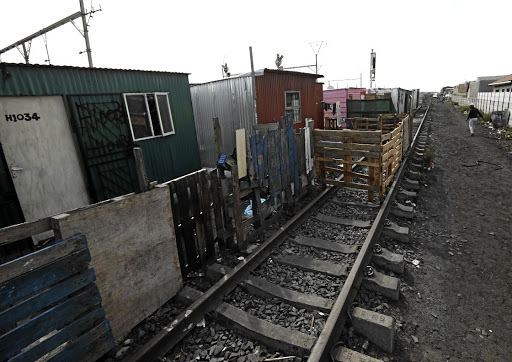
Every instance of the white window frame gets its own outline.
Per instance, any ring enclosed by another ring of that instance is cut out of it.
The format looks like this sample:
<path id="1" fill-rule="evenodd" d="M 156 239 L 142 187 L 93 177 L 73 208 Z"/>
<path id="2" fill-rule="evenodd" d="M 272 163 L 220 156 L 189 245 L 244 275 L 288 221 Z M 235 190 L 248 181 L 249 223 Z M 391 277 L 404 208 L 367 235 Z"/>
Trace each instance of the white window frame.
<path id="1" fill-rule="evenodd" d="M 167 92 L 155 92 L 151 93 L 124 93 L 123 96 L 128 117 L 129 124 L 132 137 L 133 141 L 138 141 L 161 137 L 167 136 L 175 134 L 175 129 L 169 100 Z M 145 103 L 148 116 L 151 133 L 153 135 L 149 136 L 140 138 L 135 138 L 129 109 L 127 100 L 127 96 L 140 96 L 144 96 Z M 172 132 L 164 132 L 164 129 L 161 116 L 160 107 L 158 100 L 158 95 L 165 95 L 169 112 L 172 128 Z M 156 109 L 158 114 L 158 120 L 162 134 L 160 135 L 154 135 L 153 123 L 149 109 L 148 99 L 147 95 L 153 95 L 155 98 Z"/>
<path id="2" fill-rule="evenodd" d="M 293 110 L 298 109 L 299 111 L 299 121 L 297 122 L 294 121 L 293 124 L 298 124 L 302 122 L 301 96 L 301 92 L 296 90 L 288 90 L 290 91 L 285 91 L 284 97 L 285 107 L 285 113 L 289 110 Z M 299 97 L 299 106 L 294 106 L 288 107 L 286 103 L 287 103 L 287 94 L 291 93 L 298 93 Z"/>

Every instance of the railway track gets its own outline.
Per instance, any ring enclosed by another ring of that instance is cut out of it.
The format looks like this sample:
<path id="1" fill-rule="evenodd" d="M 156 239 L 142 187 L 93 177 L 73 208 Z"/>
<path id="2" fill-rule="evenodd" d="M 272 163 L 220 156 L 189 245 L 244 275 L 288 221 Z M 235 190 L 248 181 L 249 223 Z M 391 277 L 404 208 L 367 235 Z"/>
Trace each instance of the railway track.
<path id="1" fill-rule="evenodd" d="M 189 306 L 170 323 L 127 359 L 131 361 L 147 361 L 157 358 L 170 360 L 259 361 L 331 361 L 364 360 L 369 357 L 361 356 L 339 345 L 338 341 L 349 317 L 358 332 L 364 333 L 367 324 L 384 332 L 366 337 L 385 350 L 392 349 L 393 342 L 389 334 L 394 330 L 394 326 L 389 327 L 390 319 L 354 306 L 360 286 L 383 299 L 398 299 L 400 291 L 400 279 L 395 276 L 403 272 L 404 257 L 378 246 L 381 235 L 404 242 L 408 241 L 408 229 L 388 220 L 390 214 L 395 221 L 413 216 L 412 204 L 419 182 L 408 178 L 419 178 L 416 170 L 426 143 L 426 137 L 422 134 L 429 107 L 423 107 L 416 112 L 421 121 L 414 124 L 414 137 L 411 150 L 404 159 L 386 196 L 382 203 L 368 203 L 364 192 L 334 187 L 328 187 L 233 268 L 218 263 L 211 266 L 207 274 L 214 280 L 213 286 L 203 292 L 185 287 L 177 298 Z M 199 347 L 191 354 L 182 352 L 192 344 Z"/>

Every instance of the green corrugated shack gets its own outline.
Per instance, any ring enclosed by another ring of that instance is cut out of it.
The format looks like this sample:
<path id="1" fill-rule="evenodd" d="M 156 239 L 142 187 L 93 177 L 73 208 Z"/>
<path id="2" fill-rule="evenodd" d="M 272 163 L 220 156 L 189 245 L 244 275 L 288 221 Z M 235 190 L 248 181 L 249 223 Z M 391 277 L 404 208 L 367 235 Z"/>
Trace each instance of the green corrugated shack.
<path id="1" fill-rule="evenodd" d="M 165 72 L 0 63 L 0 176 L 6 179 L 1 181 L 0 199 L 10 210 L 21 209 L 22 214 L 20 221 L 28 221 L 136 191 L 138 187 L 133 148 L 141 147 L 148 180 L 161 183 L 200 169 L 200 161 L 191 100 L 188 74 Z"/>

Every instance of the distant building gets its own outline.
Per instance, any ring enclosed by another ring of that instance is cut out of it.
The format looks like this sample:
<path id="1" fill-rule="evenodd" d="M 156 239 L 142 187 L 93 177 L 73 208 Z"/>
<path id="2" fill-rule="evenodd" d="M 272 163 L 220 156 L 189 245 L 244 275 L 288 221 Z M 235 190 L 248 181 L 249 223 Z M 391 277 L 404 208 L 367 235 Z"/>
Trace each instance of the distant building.
<path id="1" fill-rule="evenodd" d="M 462 96 L 466 96 L 469 86 L 467 83 L 463 83 L 458 85 L 457 84 L 454 88 L 453 93 L 455 95 Z"/>
<path id="2" fill-rule="evenodd" d="M 319 128 L 323 122 L 322 103 L 322 83 L 318 83 L 317 79 L 324 76 L 315 74 L 269 69 L 263 69 L 255 72 L 255 85 L 250 72 L 240 75 L 205 83 L 192 85 L 190 89 L 202 167 L 215 167 L 217 160 L 215 137 L 212 118 L 218 117 L 222 133 L 222 149 L 225 154 L 231 154 L 236 146 L 235 131 L 243 128 L 250 131 L 253 125 L 280 122 L 282 116 L 289 114 L 293 117 L 295 130 L 305 126 L 305 118 L 312 118 L 315 122 L 315 127 Z"/>
<path id="3" fill-rule="evenodd" d="M 441 89 L 440 93 L 444 95 L 451 94 L 453 94 L 454 88 L 453 86 L 446 86 L 442 88 Z"/>
<path id="4" fill-rule="evenodd" d="M 512 73 L 511 75 L 505 76 L 500 78 L 489 84 L 489 87 L 492 87 L 492 91 L 496 93 L 499 92 L 510 92 L 512 87 Z"/>
<path id="5" fill-rule="evenodd" d="M 498 76 L 486 76 L 478 77 L 476 81 L 474 81 L 470 82 L 469 86 L 468 97 L 471 98 L 476 98 L 478 97 L 478 93 L 483 92 L 491 92 L 493 91 L 493 87 L 489 85 L 489 84 L 498 80 L 499 79 L 505 77 L 502 75 Z"/>

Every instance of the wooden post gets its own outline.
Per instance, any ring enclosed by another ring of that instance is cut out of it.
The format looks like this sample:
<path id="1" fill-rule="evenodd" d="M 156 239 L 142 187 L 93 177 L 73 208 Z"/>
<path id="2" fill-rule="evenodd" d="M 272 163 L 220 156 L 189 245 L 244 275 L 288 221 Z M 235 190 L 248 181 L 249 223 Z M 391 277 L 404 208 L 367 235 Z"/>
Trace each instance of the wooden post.
<path id="1" fill-rule="evenodd" d="M 222 133 L 218 117 L 214 117 L 213 119 L 214 127 L 215 141 L 216 145 L 217 159 L 218 160 L 223 153 L 223 148 Z"/>
<path id="2" fill-rule="evenodd" d="M 135 168 L 136 170 L 139 189 L 139 192 L 144 192 L 149 189 L 149 185 L 146 171 L 144 161 L 142 150 L 140 147 L 134 147 L 133 152 L 135 160 Z"/>
<path id="3" fill-rule="evenodd" d="M 242 210 L 240 201 L 240 188 L 239 183 L 238 170 L 237 165 L 234 165 L 231 170 L 232 174 L 233 184 L 233 210 L 235 225 L 235 230 L 237 242 L 238 247 L 243 244 L 244 239 L 242 221 Z"/>

